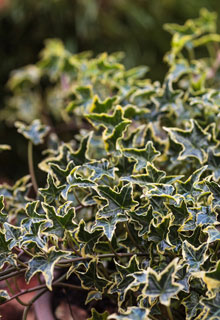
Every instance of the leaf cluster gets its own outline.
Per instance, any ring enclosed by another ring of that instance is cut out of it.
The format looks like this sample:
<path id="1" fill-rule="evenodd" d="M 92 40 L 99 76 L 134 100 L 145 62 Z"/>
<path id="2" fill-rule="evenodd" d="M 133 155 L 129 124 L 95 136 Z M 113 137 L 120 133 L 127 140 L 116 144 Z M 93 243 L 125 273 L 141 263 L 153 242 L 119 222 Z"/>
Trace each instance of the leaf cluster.
<path id="1" fill-rule="evenodd" d="M 146 67 L 138 67 L 127 71 L 120 62 L 121 54 L 103 54 L 91 59 L 88 53 L 71 55 L 59 41 L 48 41 L 38 65 L 26 68 L 21 74 L 14 74 L 9 85 L 22 95 L 24 89 L 35 85 L 36 78 L 47 75 L 54 84 L 55 94 L 63 94 L 58 109 L 53 103 L 50 110 L 69 122 L 78 120 L 81 127 L 70 141 L 65 142 L 52 130 L 48 131 L 48 122 L 41 124 L 38 119 L 29 124 L 15 122 L 19 133 L 29 140 L 29 145 L 38 144 L 47 136 L 48 147 L 39 166 L 47 175 L 46 184 L 38 189 L 29 151 L 30 176 L 23 177 L 12 186 L 6 184 L 0 185 L 0 243 L 0 279 L 3 280 L 24 272 L 27 283 L 37 274 L 43 275 L 44 282 L 34 290 L 53 290 L 58 286 L 68 286 L 74 290 L 81 289 L 87 291 L 86 303 L 89 304 L 107 298 L 115 304 L 117 313 L 109 315 L 92 310 L 92 319 L 219 319 L 220 277 L 219 245 L 220 241 L 220 170 L 219 93 L 215 86 L 218 81 L 217 70 L 212 69 L 213 57 L 195 59 L 197 46 L 204 45 L 215 47 L 220 38 L 215 32 L 216 15 L 202 9 L 199 19 L 187 21 L 184 26 L 166 25 L 167 29 L 173 34 L 171 50 L 166 57 L 170 67 L 162 85 L 144 78 Z M 18 296 L 9 297 L 6 291 L 0 291 L 2 303 Z M 36 194 L 34 198 L 30 196 L 33 183 Z M 210 78 L 211 71 L 216 74 Z M 20 115 L 24 112 L 19 108 Z"/>

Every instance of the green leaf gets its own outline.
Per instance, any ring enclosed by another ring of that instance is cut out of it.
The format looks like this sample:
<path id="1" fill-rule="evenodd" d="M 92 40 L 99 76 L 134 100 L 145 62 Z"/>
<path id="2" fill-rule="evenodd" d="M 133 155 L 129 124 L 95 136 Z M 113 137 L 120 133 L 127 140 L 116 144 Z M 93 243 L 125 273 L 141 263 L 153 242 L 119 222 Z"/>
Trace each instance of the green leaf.
<path id="1" fill-rule="evenodd" d="M 152 207 L 147 204 L 147 205 L 140 207 L 134 211 L 128 212 L 128 216 L 130 217 L 130 221 L 135 223 L 137 226 L 138 231 L 138 235 L 141 237 L 150 231 L 150 226 L 153 220 L 153 218 Z"/>
<path id="2" fill-rule="evenodd" d="M 49 174 L 48 173 L 47 182 L 47 188 L 40 188 L 39 191 L 40 193 L 43 197 L 45 202 L 46 202 L 49 204 L 55 201 L 55 200 L 59 200 L 60 195 L 62 191 L 65 187 L 65 185 L 62 185 L 57 187 L 52 176 Z"/>
<path id="3" fill-rule="evenodd" d="M 128 148 L 123 149 L 123 153 L 126 157 L 134 159 L 136 163 L 135 166 L 135 171 L 139 171 L 146 168 L 148 162 L 153 162 L 160 154 L 160 152 L 156 151 L 156 150 L 153 145 L 152 141 L 148 141 L 144 149 Z"/>
<path id="4" fill-rule="evenodd" d="M 43 139 L 47 134 L 49 130 L 49 127 L 41 124 L 40 120 L 37 119 L 33 121 L 29 126 L 24 124 L 25 123 L 19 122 L 20 121 L 15 122 L 15 126 L 18 128 L 18 132 L 20 133 L 26 138 L 36 145 L 43 143 Z"/>
<path id="5" fill-rule="evenodd" d="M 215 151 L 211 149 L 208 153 L 208 159 L 207 161 L 208 165 L 208 169 L 212 171 L 213 177 L 215 181 L 218 181 L 220 177 L 220 155 L 213 152 Z"/>
<path id="6" fill-rule="evenodd" d="M 168 217 L 163 217 L 160 223 L 156 224 L 154 220 L 152 222 L 150 225 L 150 231 L 147 236 L 147 239 L 156 243 L 157 245 L 158 251 L 163 254 L 166 249 L 172 248 L 172 246 L 170 242 L 168 237 L 169 229 L 171 223 L 171 219 L 170 216 L 166 216 Z"/>
<path id="7" fill-rule="evenodd" d="M 102 313 L 97 312 L 94 308 L 91 309 L 92 317 L 88 318 L 88 320 L 107 320 L 109 313 L 106 311 Z"/>
<path id="8" fill-rule="evenodd" d="M 79 241 L 83 243 L 83 252 L 86 254 L 91 254 L 94 252 L 94 248 L 99 239 L 103 234 L 103 231 L 97 230 L 96 230 L 93 232 L 90 231 L 90 232 L 85 229 L 85 222 L 82 220 L 81 219 L 79 226 L 76 236 Z"/>
<path id="9" fill-rule="evenodd" d="M 11 249 L 14 248 L 14 247 L 19 245 L 20 243 L 21 238 L 22 234 L 22 230 L 21 228 L 10 224 L 6 222 L 3 226 L 4 226 L 5 238 L 8 243 L 8 246 L 9 250 L 13 250 Z M 2 247 L 6 250 L 6 246 L 2 243 Z"/>
<path id="10" fill-rule="evenodd" d="M 194 198 L 201 195 L 201 190 L 197 186 L 200 180 L 200 178 L 203 173 L 207 168 L 207 166 L 203 166 L 195 171 L 193 173 L 187 180 L 183 182 L 181 181 L 177 181 L 177 192 L 182 195 L 187 200 L 194 200 Z"/>
<path id="11" fill-rule="evenodd" d="M 197 219 L 197 224 L 200 225 L 213 225 L 218 224 L 217 220 L 217 216 L 216 212 L 212 210 L 211 206 L 202 206 L 200 212 L 198 212 Z"/>
<path id="12" fill-rule="evenodd" d="M 118 171 L 118 168 L 112 167 L 111 168 L 109 167 L 110 165 L 108 160 L 104 159 L 103 159 L 99 161 L 94 161 L 86 164 L 82 166 L 92 171 L 92 173 L 89 178 L 90 179 L 93 181 L 95 181 L 99 180 L 104 176 L 106 176 L 112 179 L 115 179 L 115 172 Z"/>
<path id="13" fill-rule="evenodd" d="M 98 267 L 97 262 L 92 260 L 89 263 L 87 270 L 84 272 L 77 271 L 77 275 L 79 278 L 81 282 L 82 287 L 87 289 L 94 288 L 95 288 L 100 291 L 103 292 L 108 283 L 108 281 L 102 277 L 98 275 L 98 271 L 97 273 Z"/>
<path id="14" fill-rule="evenodd" d="M 87 295 L 86 302 L 85 300 L 85 305 L 92 301 L 97 300 L 102 300 L 102 293 L 98 291 L 89 291 Z"/>
<path id="15" fill-rule="evenodd" d="M 149 268 L 148 267 L 147 274 L 147 283 L 143 289 L 142 291 L 144 295 L 145 295 L 149 296 L 153 298 L 158 297 L 161 304 L 165 305 L 166 306 L 170 306 L 170 302 L 171 298 L 175 297 L 177 294 L 183 287 L 182 285 L 175 282 L 175 274 L 177 271 L 177 259 L 174 259 L 161 273 L 157 274 L 153 269 Z"/>
<path id="16" fill-rule="evenodd" d="M 186 314 L 186 320 L 190 320 L 194 317 L 196 316 L 197 312 L 203 308 L 202 304 L 200 302 L 200 296 L 197 292 L 193 291 L 192 292 L 188 297 L 183 300 L 183 305 L 185 306 Z"/>
<path id="17" fill-rule="evenodd" d="M 115 127 L 112 133 L 106 137 L 104 137 L 105 148 L 107 152 L 111 152 L 116 154 L 116 155 L 121 152 L 117 152 L 117 150 L 120 150 L 119 142 L 123 137 L 125 131 L 131 121 L 127 120 L 125 121 L 124 121 L 115 126 Z"/>
<path id="18" fill-rule="evenodd" d="M 148 317 L 149 311 L 148 309 L 144 308 L 134 307 L 134 306 L 132 307 L 128 307 L 126 311 L 122 312 L 118 315 L 117 314 L 113 314 L 108 317 L 109 320 L 111 319 L 118 320 L 149 320 L 152 318 Z"/>
<path id="19" fill-rule="evenodd" d="M 74 152 L 70 152 L 68 155 L 68 161 L 71 161 L 71 159 L 76 166 L 81 165 L 82 165 L 89 160 L 88 151 L 89 145 L 93 134 L 92 130 L 91 132 L 81 139 L 79 149 Z"/>
<path id="20" fill-rule="evenodd" d="M 207 242 L 210 243 L 211 243 L 217 240 L 220 240 L 220 233 L 219 229 L 218 229 L 213 226 L 209 226 L 203 230 L 204 232 L 208 234 L 208 238 Z"/>
<path id="21" fill-rule="evenodd" d="M 73 187 L 84 188 L 95 187 L 96 185 L 96 183 L 90 180 L 82 178 L 78 176 L 76 176 L 78 168 L 79 167 L 75 167 L 70 173 L 67 178 L 67 183 L 64 189 L 61 193 L 64 199 L 67 199 L 67 196 L 71 188 L 72 189 Z"/>
<path id="22" fill-rule="evenodd" d="M 65 202 L 64 204 L 60 206 L 57 210 L 52 206 L 46 203 L 42 203 L 43 208 L 46 214 L 47 220 L 48 218 L 51 222 L 51 226 L 46 229 L 46 233 L 52 234 L 58 239 L 56 240 L 60 239 L 64 240 L 63 238 L 66 232 L 68 231 L 72 232 L 77 228 L 77 224 L 73 220 L 75 216 L 75 208 L 71 206 L 71 202 Z"/>
<path id="23" fill-rule="evenodd" d="M 95 225 L 93 226 L 93 230 L 95 230 L 101 228 L 104 230 L 104 233 L 110 242 L 112 240 L 116 226 L 119 222 L 123 222 L 127 221 L 127 217 L 123 214 L 119 214 L 121 213 L 105 218 L 97 218 L 96 221 Z"/>
<path id="24" fill-rule="evenodd" d="M 204 276 L 202 277 L 204 282 L 205 282 L 209 291 L 215 289 L 219 290 L 220 286 L 220 262 L 219 260 L 216 264 L 215 269 L 213 271 L 205 272 Z"/>
<path id="25" fill-rule="evenodd" d="M 191 120 L 191 127 L 189 130 L 185 130 L 174 128 L 165 128 L 165 129 L 169 134 L 171 138 L 174 142 L 179 144 L 182 146 L 182 150 L 179 155 L 178 160 L 184 160 L 188 158 L 189 157 L 197 158 L 202 165 L 208 158 L 207 150 L 209 146 L 209 141 L 211 136 L 200 127 L 196 121 Z"/>
<path id="26" fill-rule="evenodd" d="M 86 116 L 91 123 L 96 127 L 94 128 L 104 127 L 104 136 L 105 138 L 112 134 L 115 129 L 115 127 L 122 123 L 130 123 L 130 121 L 129 120 L 124 118 L 124 112 L 122 108 L 123 107 L 117 106 L 114 111 L 113 115 L 109 115 L 104 113 L 93 114 L 89 114 Z"/>
<path id="27" fill-rule="evenodd" d="M 52 291 L 52 283 L 54 276 L 54 272 L 55 264 L 58 263 L 61 258 L 69 257 L 67 256 L 70 255 L 70 252 L 58 251 L 56 251 L 54 247 L 51 247 L 48 251 L 46 256 L 39 255 L 35 255 L 32 259 L 28 261 L 28 268 L 25 275 L 26 280 L 28 283 L 35 274 L 40 272 L 43 274 L 45 281 L 46 285 L 50 291 L 51 289 Z"/>
<path id="28" fill-rule="evenodd" d="M 213 207 L 215 208 L 219 208 L 220 206 L 220 188 L 219 184 L 213 181 L 209 182 L 210 181 L 206 181 L 206 183 L 213 196 L 212 203 Z"/>
<path id="29" fill-rule="evenodd" d="M 140 186 L 147 186 L 150 184 L 155 183 L 159 183 L 161 180 L 165 178 L 166 174 L 165 172 L 157 169 L 156 168 L 155 166 L 148 162 L 147 161 L 146 170 L 147 174 L 140 174 L 132 175 L 121 177 L 121 180 L 123 180 L 131 182 L 134 184 L 138 184 Z"/>
<path id="30" fill-rule="evenodd" d="M 206 310 L 207 310 L 207 314 L 208 318 L 207 319 L 211 320 L 215 320 L 220 318 L 220 310 L 219 305 L 220 307 L 220 294 L 218 291 L 218 293 L 210 298 L 202 298 L 201 301 L 202 305 L 205 306 Z"/>
<path id="31" fill-rule="evenodd" d="M 111 97 L 106 98 L 104 101 L 100 101 L 98 96 L 96 94 L 93 99 L 93 101 L 89 111 L 93 113 L 99 114 L 102 113 L 107 113 L 113 106 L 117 99 L 117 96 Z"/>
<path id="32" fill-rule="evenodd" d="M 131 283 L 132 285 L 133 279 L 130 275 L 131 275 L 135 272 L 137 272 L 140 270 L 138 261 L 136 256 L 133 256 L 129 261 L 129 263 L 125 266 L 121 265 L 117 262 L 115 261 L 116 268 L 119 273 L 120 278 L 116 280 L 110 288 L 108 292 L 112 294 L 117 293 L 118 293 L 118 302 L 120 306 L 124 301 L 126 297 L 127 292 L 130 288 Z"/>
<path id="33" fill-rule="evenodd" d="M 201 267 L 208 257 L 206 253 L 208 249 L 208 245 L 205 243 L 198 247 L 197 248 L 192 245 L 187 241 L 185 240 L 183 243 L 183 247 L 182 252 L 183 258 L 189 266 L 189 271 L 192 272 L 200 271 L 201 269 Z"/>
<path id="34" fill-rule="evenodd" d="M 17 265 L 16 256 L 11 250 L 11 249 L 9 246 L 9 241 L 5 240 L 4 234 L 0 230 L 0 269 L 2 269 L 5 264 L 6 263 L 10 265 L 16 266 Z"/>
<path id="35" fill-rule="evenodd" d="M 190 218 L 190 214 L 187 208 L 185 201 L 183 200 L 178 206 L 171 204 L 167 204 L 167 206 L 170 210 L 172 214 L 174 217 L 174 221 L 171 223 L 174 225 L 182 225 L 188 217 L 189 218 Z"/>
<path id="36" fill-rule="evenodd" d="M 137 206 L 138 202 L 133 200 L 133 189 L 131 184 L 127 184 L 121 188 L 119 192 L 114 191 L 114 190 L 107 186 L 99 186 L 97 187 L 97 191 L 101 197 L 102 197 L 107 200 L 107 204 L 102 208 L 98 211 L 98 216 L 102 218 L 113 217 L 117 216 L 118 215 L 124 215 L 128 210 L 132 210 Z"/>

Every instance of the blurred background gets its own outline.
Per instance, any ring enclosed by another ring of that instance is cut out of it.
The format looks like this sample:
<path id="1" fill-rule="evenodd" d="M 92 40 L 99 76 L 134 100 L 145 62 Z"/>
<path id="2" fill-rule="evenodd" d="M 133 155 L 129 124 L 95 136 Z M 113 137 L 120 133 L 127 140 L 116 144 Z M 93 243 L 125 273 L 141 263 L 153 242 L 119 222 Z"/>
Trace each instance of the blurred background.
<path id="1" fill-rule="evenodd" d="M 164 23 L 169 22 L 183 24 L 187 19 L 198 17 L 200 8 L 204 7 L 211 11 L 220 12 L 220 0 L 214 0 L 86 0 L 0 0 L 0 37 L 1 41 L 0 58 L 1 63 L 0 74 L 0 109 L 5 107 L 6 98 L 10 93 L 7 88 L 6 84 L 12 71 L 25 65 L 37 63 L 39 56 L 39 52 L 44 46 L 45 39 L 52 38 L 60 38 L 71 53 L 76 53 L 86 50 L 92 50 L 95 54 L 105 51 L 109 52 L 122 51 L 126 52 L 124 62 L 127 67 L 131 67 L 139 65 L 146 65 L 150 67 L 149 78 L 162 81 L 168 67 L 163 61 L 163 56 L 170 47 L 171 36 L 163 28 Z M 0 143 L 13 143 L 16 130 L 9 132 L 7 126 L 1 120 L 0 125 Z M 14 178 L 22 175 L 19 171 L 12 170 L 9 164 L 10 152 L 5 152 L 0 164 L 9 177 Z M 21 150 L 17 147 L 17 153 L 18 165 L 22 172 L 27 172 L 25 151 Z M 21 147 L 23 139 L 15 141 Z"/>
<path id="2" fill-rule="evenodd" d="M 1 43 L 0 56 L 1 66 L 0 70 L 1 96 L 4 95 L 4 84 L 7 80 L 11 70 L 37 61 L 39 52 L 43 48 L 45 38 L 58 38 L 62 39 L 66 47 L 74 53 L 92 49 L 93 53 L 121 51 L 126 52 L 125 65 L 130 67 L 142 64 L 149 66 L 151 71 L 149 77 L 161 80 L 166 70 L 166 66 L 161 60 L 169 47 L 170 35 L 163 30 L 163 24 L 169 22 L 182 24 L 187 19 L 197 17 L 200 8 L 204 7 L 212 11 L 220 12 L 220 0 L 110 0 L 0 0 L 0 35 Z"/>

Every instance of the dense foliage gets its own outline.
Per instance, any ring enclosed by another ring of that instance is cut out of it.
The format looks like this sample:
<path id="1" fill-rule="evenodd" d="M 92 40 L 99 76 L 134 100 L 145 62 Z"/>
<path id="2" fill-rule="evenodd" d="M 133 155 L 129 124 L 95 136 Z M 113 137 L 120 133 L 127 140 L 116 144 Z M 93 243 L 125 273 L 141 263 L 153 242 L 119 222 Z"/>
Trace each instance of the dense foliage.
<path id="1" fill-rule="evenodd" d="M 57 40 L 48 41 L 38 64 L 26 67 L 14 73 L 9 83 L 13 94 L 1 116 L 14 123 L 19 132 L 28 140 L 28 159 L 30 175 L 23 177 L 12 186 L 5 184 L 1 185 L 0 281 L 23 273 L 27 282 L 37 274 L 43 275 L 35 297 L 25 309 L 23 319 L 26 319 L 30 305 L 46 291 L 67 286 L 73 290 L 83 289 L 88 293 L 84 301 L 95 308 L 99 301 L 106 299 L 114 306 L 115 314 L 99 313 L 93 309 L 91 319 L 198 319 L 220 319 L 219 303 L 220 299 L 220 262 L 219 257 L 220 231 L 219 227 L 220 193 L 220 176 L 219 81 L 217 73 L 220 64 L 218 44 L 220 37 L 216 32 L 216 14 L 201 9 L 199 18 L 187 21 L 184 25 L 169 24 L 164 27 L 172 34 L 172 46 L 165 59 L 170 67 L 162 85 L 145 78 L 147 67 L 139 67 L 128 70 L 121 63 L 122 53 L 108 55 L 104 53 L 94 58 L 88 53 L 73 55 Z M 33 147 L 44 142 L 48 145 L 39 168 L 47 174 L 47 182 L 38 189 L 33 162 Z M 0 290 L 2 303 L 20 296 L 25 292 L 9 297 L 7 290 Z M 61 123 L 70 129 L 64 143 L 58 129 Z M 42 81 L 49 83 L 49 88 L 42 96 L 41 85 Z M 197 57 L 197 47 L 202 47 L 203 56 Z M 7 145 L 1 145 L 2 150 L 7 149 Z"/>

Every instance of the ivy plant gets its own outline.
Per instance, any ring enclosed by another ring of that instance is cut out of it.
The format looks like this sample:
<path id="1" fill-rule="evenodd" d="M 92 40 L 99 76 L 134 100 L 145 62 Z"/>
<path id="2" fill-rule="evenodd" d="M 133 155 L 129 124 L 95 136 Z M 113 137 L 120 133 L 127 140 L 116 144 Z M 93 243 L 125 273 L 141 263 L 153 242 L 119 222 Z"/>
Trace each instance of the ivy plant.
<path id="1" fill-rule="evenodd" d="M 220 319 L 219 303 L 220 299 L 220 215 L 220 148 L 218 71 L 219 63 L 218 44 L 220 37 L 216 32 L 216 14 L 201 9 L 199 18 L 187 21 L 184 25 L 168 24 L 164 27 L 172 34 L 171 49 L 166 56 L 169 70 L 162 84 L 145 78 L 147 67 L 139 67 L 128 70 L 120 63 L 121 54 L 102 54 L 92 59 L 89 52 L 72 56 L 58 40 L 49 40 L 41 55 L 41 61 L 35 66 L 28 66 L 13 74 L 8 84 L 14 93 L 2 115 L 9 118 L 28 142 L 29 175 L 23 177 L 12 185 L 2 184 L 0 188 L 0 242 L 0 281 L 23 274 L 27 283 L 37 274 L 40 285 L 14 294 L 8 280 L 9 290 L 0 290 L 1 304 L 17 298 L 30 291 L 36 291 L 36 295 L 25 307 L 23 318 L 25 320 L 31 305 L 47 291 L 55 291 L 57 287 L 85 291 L 85 303 L 93 308 L 89 319 L 141 320 L 182 319 Z M 32 147 L 43 142 L 48 145 L 39 167 L 47 176 L 44 185 L 38 186 L 33 163 Z M 39 88 L 41 80 L 46 77 L 50 83 L 41 119 L 34 118 L 41 115 L 35 107 L 39 98 Z M 72 129 L 72 140 L 63 141 L 58 128 L 62 118 Z M 100 314 L 99 303 L 105 299 L 114 306 L 112 312 L 107 308 Z M 202 45 L 210 55 L 197 58 L 195 49 Z M 27 102 L 30 108 L 33 112 L 26 114 Z M 2 151 L 8 146 L 1 145 Z"/>

